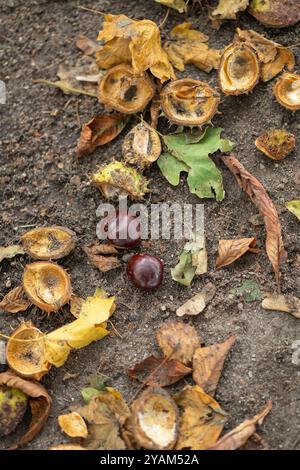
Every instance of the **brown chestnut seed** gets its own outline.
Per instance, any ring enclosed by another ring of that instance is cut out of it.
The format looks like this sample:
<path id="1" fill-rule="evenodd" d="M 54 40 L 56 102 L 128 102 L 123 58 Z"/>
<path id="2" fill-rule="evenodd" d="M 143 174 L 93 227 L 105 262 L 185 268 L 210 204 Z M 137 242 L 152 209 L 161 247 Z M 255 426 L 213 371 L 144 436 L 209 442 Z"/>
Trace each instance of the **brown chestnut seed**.
<path id="1" fill-rule="evenodd" d="M 113 245 L 119 248 L 126 248 L 130 249 L 135 247 L 139 245 L 141 241 L 140 224 L 138 217 L 131 214 L 126 211 L 112 211 L 107 217 L 107 222 L 104 226 L 104 231 L 106 232 L 108 241 Z"/>
<path id="2" fill-rule="evenodd" d="M 127 272 L 128 276 L 133 283 L 139 288 L 145 290 L 152 290 L 156 289 L 161 286 L 163 278 L 164 263 L 160 258 L 153 256 L 149 254 L 137 254 L 132 256 L 128 263 L 127 268 Z"/>

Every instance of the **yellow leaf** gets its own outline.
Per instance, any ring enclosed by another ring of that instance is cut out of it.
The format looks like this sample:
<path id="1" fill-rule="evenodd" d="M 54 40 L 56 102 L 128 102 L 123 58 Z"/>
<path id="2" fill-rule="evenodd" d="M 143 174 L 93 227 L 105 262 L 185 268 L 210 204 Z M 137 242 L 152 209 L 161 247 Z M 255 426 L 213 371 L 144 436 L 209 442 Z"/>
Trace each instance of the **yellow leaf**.
<path id="1" fill-rule="evenodd" d="M 176 10 L 180 13 L 186 12 L 187 10 L 187 2 L 184 0 L 155 0 L 156 2 L 164 5 L 170 8 L 172 8 Z"/>
<path id="2" fill-rule="evenodd" d="M 213 18 L 224 19 L 236 19 L 237 17 L 237 13 L 246 9 L 249 3 L 249 0 L 219 0 L 219 3 L 217 7 L 212 12 L 212 16 Z"/>
<path id="3" fill-rule="evenodd" d="M 79 437 L 86 438 L 88 434 L 87 426 L 83 418 L 79 414 L 75 412 L 68 413 L 70 414 L 62 415 L 58 416 L 58 423 L 62 431 L 66 434 L 71 437 Z"/>
<path id="4" fill-rule="evenodd" d="M 184 71 L 185 68 L 185 64 L 193 64 L 201 70 L 209 73 L 213 68 L 218 69 L 222 53 L 222 50 L 210 49 L 208 45 L 206 44 L 209 38 L 206 35 L 199 31 L 191 29 L 191 23 L 182 23 L 171 30 L 170 36 L 171 40 L 166 42 L 164 48 L 172 64 L 180 71 Z"/>
<path id="5" fill-rule="evenodd" d="M 149 20 L 133 20 L 124 15 L 113 15 L 109 14 L 104 17 L 103 29 L 98 36 L 98 40 L 103 43 L 103 47 L 96 53 L 98 67 L 107 69 L 122 63 L 131 63 L 135 73 L 140 74 L 149 69 L 154 76 L 158 78 L 162 82 L 176 78 L 171 64 L 166 53 L 161 46 L 160 30 L 156 24 Z"/>
<path id="6" fill-rule="evenodd" d="M 285 207 L 293 214 L 297 217 L 298 220 L 300 220 L 300 200 L 293 200 L 285 203 Z"/>

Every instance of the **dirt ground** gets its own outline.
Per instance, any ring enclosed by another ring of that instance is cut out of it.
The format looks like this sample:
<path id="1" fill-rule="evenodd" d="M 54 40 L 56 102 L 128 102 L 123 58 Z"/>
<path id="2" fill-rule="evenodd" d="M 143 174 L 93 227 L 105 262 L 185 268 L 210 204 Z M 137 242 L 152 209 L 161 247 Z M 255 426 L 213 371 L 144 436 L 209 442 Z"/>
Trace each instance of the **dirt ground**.
<path id="1" fill-rule="evenodd" d="M 204 343 L 209 344 L 221 341 L 235 333 L 237 341 L 226 362 L 215 398 L 230 415 L 226 430 L 259 411 L 270 398 L 273 402 L 273 408 L 260 432 L 272 449 L 300 449 L 299 367 L 292 364 L 292 342 L 300 339 L 300 322 L 287 314 L 263 311 L 259 301 L 249 303 L 231 292 L 248 279 L 256 281 L 263 292 L 276 289 L 271 266 L 264 253 L 246 255 L 229 267 L 216 272 L 214 266 L 218 240 L 224 238 L 257 236 L 262 247 L 265 235 L 263 226 L 253 224 L 257 210 L 238 187 L 230 173 L 220 164 L 227 196 L 221 204 L 211 200 L 200 201 L 190 194 L 184 181 L 176 188 L 171 187 L 155 166 L 149 173 L 153 190 L 151 202 L 205 203 L 205 227 L 209 257 L 209 274 L 197 278 L 191 288 L 180 287 L 171 280 L 170 268 L 174 266 L 183 242 L 153 241 L 149 251 L 164 258 L 166 269 L 163 286 L 155 293 L 141 293 L 131 286 L 126 278 L 124 268 L 103 275 L 89 264 L 81 246 L 95 240 L 96 208 L 102 201 L 100 193 L 89 184 L 88 176 L 100 164 L 110 162 L 113 156 L 119 158 L 124 132 L 112 143 L 79 160 L 75 157 L 76 142 L 80 132 L 77 117 L 78 109 L 82 124 L 104 109 L 97 101 L 85 96 L 67 96 L 55 89 L 34 85 L 32 80 L 40 78 L 55 79 L 58 66 L 63 60 L 72 63 L 81 55 L 74 43 L 79 32 L 95 39 L 103 17 L 77 8 L 78 1 L 2 0 L 0 4 L 0 78 L 7 84 L 7 105 L 0 105 L 1 183 L 1 220 L 0 245 L 14 244 L 25 230 L 24 225 L 64 225 L 75 231 L 80 238 L 75 251 L 61 262 L 71 275 L 74 292 L 87 297 L 98 285 L 117 297 L 118 308 L 112 320 L 123 338 L 111 336 L 71 354 L 65 366 L 59 369 L 53 368 L 43 381 L 53 399 L 51 415 L 43 431 L 27 448 L 42 449 L 69 440 L 60 433 L 57 423 L 57 416 L 68 411 L 69 406 L 80 401 L 80 391 L 89 375 L 98 372 L 108 375 L 113 385 L 129 400 L 135 393 L 139 385 L 130 381 L 125 369 L 158 350 L 155 339 L 155 331 L 163 321 L 176 318 L 175 309 L 210 282 L 216 286 L 218 293 L 202 315 L 186 320 L 195 326 Z M 251 95 L 224 98 L 214 124 L 224 128 L 224 134 L 235 142 L 238 158 L 264 185 L 279 210 L 288 258 L 282 269 L 282 293 L 300 295 L 299 258 L 300 252 L 299 221 L 283 207 L 285 201 L 299 198 L 300 180 L 299 154 L 300 136 L 299 116 L 284 109 L 272 97 L 272 83 L 258 85 Z M 210 36 L 214 47 L 226 46 L 231 40 L 236 26 L 254 29 L 285 45 L 299 44 L 299 26 L 281 30 L 266 29 L 247 14 L 242 14 L 237 22 L 227 22 L 218 32 L 211 28 L 205 12 L 195 9 L 184 15 L 171 11 L 163 30 L 163 36 L 177 23 L 187 20 Z M 276 164 L 255 149 L 254 140 L 262 131 L 273 126 L 286 128 L 298 137 L 298 149 L 285 160 Z M 166 9 L 150 0 L 83 1 L 79 4 L 113 13 L 123 13 L 138 19 L 146 17 L 159 23 L 165 17 Z M 46 333 L 72 319 L 67 307 L 50 317 L 33 308 L 24 314 L 0 314 L 0 330 L 7 334 L 23 320 L 31 320 Z M 0 291 L 2 296 L 21 282 L 23 265 L 30 261 L 25 256 L 1 262 Z M 216 83 L 216 72 L 208 75 L 188 66 L 184 74 Z M 6 447 L 16 436 L 0 441 L 0 448 Z M 73 379 L 62 381 L 67 372 L 78 375 Z M 300 47 L 294 49 L 299 65 Z"/>

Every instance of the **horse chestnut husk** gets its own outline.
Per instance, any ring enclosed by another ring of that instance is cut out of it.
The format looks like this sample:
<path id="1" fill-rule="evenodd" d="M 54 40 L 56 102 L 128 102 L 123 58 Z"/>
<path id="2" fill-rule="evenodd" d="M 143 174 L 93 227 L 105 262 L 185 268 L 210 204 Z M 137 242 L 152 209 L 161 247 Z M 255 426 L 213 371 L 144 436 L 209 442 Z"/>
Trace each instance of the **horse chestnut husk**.
<path id="1" fill-rule="evenodd" d="M 128 263 L 127 268 L 127 273 L 130 280 L 139 288 L 145 290 L 153 290 L 159 288 L 162 283 L 163 277 L 164 264 L 162 260 L 158 257 L 147 254 L 137 254 L 132 256 Z"/>

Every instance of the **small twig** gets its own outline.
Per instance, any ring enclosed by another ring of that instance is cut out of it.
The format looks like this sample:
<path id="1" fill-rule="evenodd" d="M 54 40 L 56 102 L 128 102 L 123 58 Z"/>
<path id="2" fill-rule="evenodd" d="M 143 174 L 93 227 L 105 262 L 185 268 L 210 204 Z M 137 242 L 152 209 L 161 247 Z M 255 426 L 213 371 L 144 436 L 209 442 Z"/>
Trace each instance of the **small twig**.
<path id="1" fill-rule="evenodd" d="M 117 336 L 121 339 L 123 339 L 122 335 L 121 335 L 111 320 L 109 320 L 109 324 L 112 326 L 114 333 L 115 331 L 116 336 Z"/>
<path id="2" fill-rule="evenodd" d="M 78 8 L 83 10 L 104 16 L 106 13 L 99 10 L 93 9 L 86 7 L 78 5 Z"/>
<path id="3" fill-rule="evenodd" d="M 14 227 L 14 230 L 17 230 L 23 228 L 29 228 L 36 227 L 37 224 L 29 224 L 27 225 L 22 225 Z"/>
<path id="4" fill-rule="evenodd" d="M 79 110 L 79 101 L 77 101 L 76 104 L 76 115 L 78 127 L 81 128 L 81 122 Z"/>
<path id="5" fill-rule="evenodd" d="M 162 29 L 166 22 L 168 18 L 170 12 L 170 8 L 169 7 L 164 18 L 160 24 L 157 26 L 161 29 Z"/>

